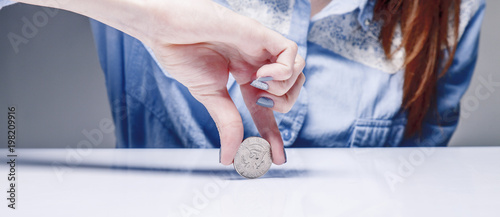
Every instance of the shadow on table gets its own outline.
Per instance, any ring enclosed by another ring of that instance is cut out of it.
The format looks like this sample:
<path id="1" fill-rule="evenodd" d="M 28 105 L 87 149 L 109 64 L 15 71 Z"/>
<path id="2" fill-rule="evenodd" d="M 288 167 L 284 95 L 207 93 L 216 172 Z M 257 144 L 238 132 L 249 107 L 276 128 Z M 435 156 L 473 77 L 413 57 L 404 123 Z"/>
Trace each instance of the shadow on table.
<path id="1" fill-rule="evenodd" d="M 149 172 L 184 175 L 207 176 L 214 176 L 229 180 L 246 180 L 246 178 L 241 177 L 235 170 L 229 169 L 193 169 L 185 168 L 163 167 L 154 167 L 123 165 L 115 165 L 92 163 L 64 164 L 56 161 L 52 161 L 32 159 L 24 159 L 16 164 L 20 165 L 24 165 L 38 167 L 51 167 L 56 170 L 59 169 L 90 169 L 109 170 L 132 171 Z M 302 169 L 270 169 L 265 175 L 259 178 L 288 178 L 306 176 L 312 172 L 310 170 Z"/>

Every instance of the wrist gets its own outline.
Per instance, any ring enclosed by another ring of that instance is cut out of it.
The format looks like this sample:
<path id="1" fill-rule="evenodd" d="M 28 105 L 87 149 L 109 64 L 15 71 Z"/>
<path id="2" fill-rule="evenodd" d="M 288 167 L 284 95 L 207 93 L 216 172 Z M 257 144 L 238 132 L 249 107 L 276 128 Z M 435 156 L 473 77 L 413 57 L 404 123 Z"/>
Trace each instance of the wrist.
<path id="1" fill-rule="evenodd" d="M 149 47 L 157 47 L 155 45 L 182 44 L 191 44 L 207 42 L 231 42 L 235 41 L 235 37 L 242 33 L 238 30 L 247 29 L 244 21 L 251 20 L 228 9 L 221 5 L 209 0 L 189 0 L 175 1 L 149 0 L 144 9 L 149 13 L 148 30 L 150 40 L 154 45 Z"/>

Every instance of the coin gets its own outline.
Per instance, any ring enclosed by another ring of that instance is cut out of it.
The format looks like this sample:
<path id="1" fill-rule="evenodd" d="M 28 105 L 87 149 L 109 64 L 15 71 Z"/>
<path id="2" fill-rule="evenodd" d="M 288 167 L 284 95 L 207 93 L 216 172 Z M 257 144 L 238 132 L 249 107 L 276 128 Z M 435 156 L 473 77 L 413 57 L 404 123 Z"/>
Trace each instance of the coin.
<path id="1" fill-rule="evenodd" d="M 265 174 L 269 169 L 272 163 L 271 154 L 271 148 L 269 143 L 265 139 L 258 137 L 249 137 L 242 142 L 235 156 L 233 165 L 236 171 L 242 176 L 246 178 L 252 179 L 257 178 Z"/>

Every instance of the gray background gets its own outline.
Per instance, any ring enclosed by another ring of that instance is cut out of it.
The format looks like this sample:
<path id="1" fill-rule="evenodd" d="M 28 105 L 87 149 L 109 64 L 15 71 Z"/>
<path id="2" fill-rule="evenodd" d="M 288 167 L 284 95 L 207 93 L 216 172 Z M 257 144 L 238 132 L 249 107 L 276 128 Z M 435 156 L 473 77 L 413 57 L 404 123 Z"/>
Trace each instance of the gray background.
<path id="1" fill-rule="evenodd" d="M 60 11 L 53 17 L 49 16 L 47 24 L 39 27 L 36 35 L 25 44 L 19 45 L 19 53 L 15 52 L 7 37 L 10 32 L 22 35 L 23 17 L 33 20 L 33 16 L 45 12 L 39 7 L 17 4 L 0 10 L 0 112 L 0 138 L 1 144 L 6 144 L 7 106 L 17 105 L 18 147 L 42 147 L 53 148 L 76 147 L 82 140 L 88 140 L 82 131 L 91 131 L 99 128 L 99 122 L 104 119 L 112 120 L 105 87 L 104 77 L 99 65 L 95 47 L 87 18 L 68 12 Z M 480 83 L 478 78 L 492 76 L 494 81 L 500 82 L 500 75 L 497 71 L 500 65 L 498 36 L 500 32 L 498 21 L 500 16 L 496 11 L 500 9 L 500 1 L 490 0 L 488 5 L 482 31 L 479 60 L 472 82 L 462 102 L 463 115 L 460 120 L 459 126 L 449 146 L 500 145 L 500 87 L 496 87 L 490 92 Z M 113 133 L 103 133 L 103 141 L 93 146 L 100 148 L 108 148 L 116 146 Z M 482 88 L 478 94 L 476 88 Z M 481 96 L 488 93 L 487 97 Z"/>

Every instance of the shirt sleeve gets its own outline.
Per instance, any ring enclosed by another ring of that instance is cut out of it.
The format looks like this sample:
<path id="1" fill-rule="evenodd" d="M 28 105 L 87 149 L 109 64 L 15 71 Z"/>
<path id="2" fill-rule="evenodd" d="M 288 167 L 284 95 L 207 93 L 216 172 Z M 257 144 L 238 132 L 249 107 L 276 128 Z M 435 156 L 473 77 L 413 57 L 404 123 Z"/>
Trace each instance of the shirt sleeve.
<path id="1" fill-rule="evenodd" d="M 9 0 L 0 0 L 0 9 L 2 9 L 3 7 L 16 3 Z"/>
<path id="2" fill-rule="evenodd" d="M 451 66 L 445 75 L 438 80 L 437 95 L 437 111 L 439 114 L 429 112 L 425 118 L 422 128 L 421 134 L 408 138 L 403 140 L 401 146 L 446 146 L 448 143 L 456 128 L 460 117 L 460 100 L 466 91 L 470 83 L 477 60 L 481 25 L 485 11 L 485 5 L 483 2 L 474 15 L 469 21 L 461 37 Z"/>

